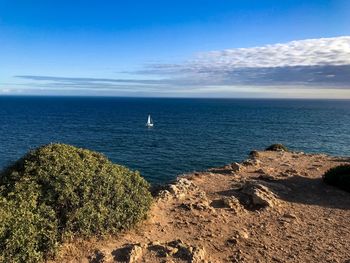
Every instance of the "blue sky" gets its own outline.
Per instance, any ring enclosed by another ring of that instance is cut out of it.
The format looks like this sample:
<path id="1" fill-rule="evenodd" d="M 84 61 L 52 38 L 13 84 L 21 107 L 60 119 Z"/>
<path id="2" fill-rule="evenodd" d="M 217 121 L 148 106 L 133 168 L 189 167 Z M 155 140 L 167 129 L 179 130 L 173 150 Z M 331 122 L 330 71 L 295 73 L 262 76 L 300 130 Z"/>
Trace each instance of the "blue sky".
<path id="1" fill-rule="evenodd" d="M 61 95 L 154 96 L 177 97 L 299 97 L 350 98 L 350 1 L 344 0 L 323 1 L 273 0 L 250 1 L 208 0 L 186 1 L 33 1 L 0 0 L 0 94 Z"/>

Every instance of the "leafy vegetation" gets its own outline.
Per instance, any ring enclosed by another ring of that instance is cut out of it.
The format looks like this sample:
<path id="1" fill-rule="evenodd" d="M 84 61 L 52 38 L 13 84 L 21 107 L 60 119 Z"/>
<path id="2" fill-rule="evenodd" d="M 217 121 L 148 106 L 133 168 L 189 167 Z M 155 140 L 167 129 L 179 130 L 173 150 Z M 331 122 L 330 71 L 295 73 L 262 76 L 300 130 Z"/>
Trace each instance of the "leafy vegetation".
<path id="1" fill-rule="evenodd" d="M 334 167 L 328 170 L 323 176 L 323 178 L 324 182 L 330 185 L 335 186 L 348 192 L 350 192 L 350 164 L 344 164 L 346 165 L 342 165 Z"/>
<path id="2" fill-rule="evenodd" d="M 273 144 L 271 145 L 264 150 L 269 151 L 286 151 L 287 153 L 288 149 L 288 148 L 282 144 Z"/>
<path id="3" fill-rule="evenodd" d="M 116 233 L 121 230 L 129 228 L 145 218 L 151 203 L 151 197 L 148 183 L 136 172 L 130 170 L 125 167 L 111 163 L 106 157 L 98 153 L 63 144 L 50 144 L 31 151 L 15 163 L 0 173 L 0 262 L 39 262 L 54 255 L 59 244 L 67 237 L 86 237 L 94 235 L 101 236 L 105 234 Z"/>

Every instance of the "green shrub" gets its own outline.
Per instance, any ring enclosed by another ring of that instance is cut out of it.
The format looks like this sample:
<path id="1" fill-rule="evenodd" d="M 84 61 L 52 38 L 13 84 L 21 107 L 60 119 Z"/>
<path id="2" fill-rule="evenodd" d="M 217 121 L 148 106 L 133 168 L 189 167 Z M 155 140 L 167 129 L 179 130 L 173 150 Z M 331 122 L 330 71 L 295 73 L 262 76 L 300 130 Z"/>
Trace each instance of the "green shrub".
<path id="1" fill-rule="evenodd" d="M 350 192 L 350 164 L 344 164 L 346 165 L 342 165 L 334 167 L 328 170 L 323 176 L 323 178 L 324 182 L 330 185 L 335 186 L 348 192 Z"/>
<path id="2" fill-rule="evenodd" d="M 146 217 L 151 203 L 151 197 L 148 183 L 136 172 L 131 171 L 125 167 L 111 163 L 106 157 L 98 153 L 62 144 L 51 144 L 39 148 L 30 152 L 11 166 L 0 173 L 0 262 L 39 262 L 54 255 L 58 244 L 66 238 L 76 236 L 85 237 L 96 235 L 112 234 L 131 227 Z"/>
<path id="3" fill-rule="evenodd" d="M 288 148 L 282 144 L 273 144 L 271 145 L 264 150 L 269 151 L 286 151 L 287 153 L 288 149 Z"/>

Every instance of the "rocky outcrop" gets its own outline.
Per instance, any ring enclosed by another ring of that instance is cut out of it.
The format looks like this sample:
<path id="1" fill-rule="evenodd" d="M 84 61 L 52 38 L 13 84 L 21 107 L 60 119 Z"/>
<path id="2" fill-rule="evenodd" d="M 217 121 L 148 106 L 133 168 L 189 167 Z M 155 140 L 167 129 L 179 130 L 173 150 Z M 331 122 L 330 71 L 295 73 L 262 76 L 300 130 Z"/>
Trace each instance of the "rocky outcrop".
<path id="1" fill-rule="evenodd" d="M 169 198 L 183 199 L 190 194 L 192 194 L 199 191 L 198 187 L 188 179 L 180 177 L 181 178 L 178 178 L 176 182 L 170 185 L 168 190 L 164 190 L 159 193 L 159 197 L 164 199 Z"/>
<path id="2" fill-rule="evenodd" d="M 234 196 L 226 196 L 222 198 L 222 201 L 225 207 L 229 208 L 231 210 L 235 213 L 237 214 L 245 212 L 245 210 L 240 201 Z"/>
<path id="3" fill-rule="evenodd" d="M 249 196 L 250 201 L 250 205 L 257 208 L 274 207 L 279 205 L 279 202 L 276 195 L 266 186 L 254 181 L 248 181 L 244 186 L 241 192 Z"/>
<path id="4" fill-rule="evenodd" d="M 349 159 L 333 158 L 325 156 L 273 151 L 254 152 L 244 164 L 232 164 L 202 172 L 198 172 L 181 177 L 159 194 L 152 207 L 148 220 L 135 229 L 118 235 L 111 243 L 101 243 L 96 251 L 96 246 L 89 250 L 89 262 L 150 262 L 154 263 L 253 262 L 343 262 L 350 257 L 348 246 L 350 235 L 348 229 L 350 202 L 347 194 L 327 186 L 321 183 L 322 172 L 341 162 L 349 162 Z M 79 261 L 58 261 L 56 262 L 83 262 Z"/>
<path id="5" fill-rule="evenodd" d="M 96 260 L 93 262 L 107 262 L 122 262 L 133 263 L 142 262 L 141 259 L 145 257 L 146 258 L 154 258 L 167 260 L 165 262 L 179 262 L 200 263 L 204 263 L 208 262 L 209 255 L 206 254 L 206 250 L 202 247 L 198 246 L 192 246 L 183 242 L 183 241 L 179 239 L 163 243 L 159 242 L 152 242 L 148 244 L 129 244 L 115 250 L 110 254 L 114 256 L 113 260 L 106 252 L 101 257 L 100 255 L 100 260 Z M 110 258 L 110 261 L 105 259 Z"/>
<path id="6" fill-rule="evenodd" d="M 169 190 L 165 190 L 160 193 L 160 198 L 165 201 L 172 199 L 175 201 L 179 201 L 181 202 L 179 206 L 180 208 L 191 211 L 195 210 L 204 211 L 214 211 L 213 207 L 210 206 L 210 202 L 205 192 L 202 190 L 191 181 L 185 178 L 179 178 L 174 184 L 170 185 Z"/>

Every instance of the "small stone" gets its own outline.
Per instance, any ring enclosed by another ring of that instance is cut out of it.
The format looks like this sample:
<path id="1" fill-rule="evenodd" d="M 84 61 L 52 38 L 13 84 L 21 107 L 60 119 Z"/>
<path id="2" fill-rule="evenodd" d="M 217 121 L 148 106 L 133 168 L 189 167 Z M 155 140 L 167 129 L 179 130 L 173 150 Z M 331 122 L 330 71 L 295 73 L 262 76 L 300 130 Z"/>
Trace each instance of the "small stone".
<path id="1" fill-rule="evenodd" d="M 193 247 L 192 252 L 191 251 L 192 255 L 190 262 L 193 263 L 200 263 L 205 262 L 206 258 L 206 252 L 204 248 L 202 247 Z"/>
<path id="2" fill-rule="evenodd" d="M 129 258 L 128 262 L 131 263 L 137 262 L 141 257 L 142 255 L 142 248 L 139 244 L 135 244 L 134 246 L 133 244 L 129 253 Z"/>
<path id="3" fill-rule="evenodd" d="M 242 170 L 242 165 L 236 162 L 235 162 L 231 164 L 230 167 L 232 170 L 232 171 L 236 172 Z"/>
<path id="4" fill-rule="evenodd" d="M 297 216 L 291 213 L 285 213 L 283 216 L 283 217 L 291 219 L 297 219 Z"/>
<path id="5" fill-rule="evenodd" d="M 228 245 L 235 245 L 241 240 L 245 240 L 249 238 L 249 236 L 248 232 L 244 229 L 240 230 L 235 230 L 233 235 L 226 241 Z"/>
<path id="6" fill-rule="evenodd" d="M 168 254 L 172 256 L 172 255 L 176 254 L 179 250 L 179 249 L 175 247 L 169 247 L 171 246 L 167 247 L 168 251 Z"/>
<path id="7" fill-rule="evenodd" d="M 235 245 L 239 242 L 238 241 L 236 237 L 232 237 L 228 239 L 227 240 L 227 244 L 230 245 Z"/>
<path id="8" fill-rule="evenodd" d="M 245 229 L 240 229 L 242 230 L 235 230 L 235 232 L 233 236 L 236 238 L 241 239 L 247 239 L 249 238 L 249 234 L 248 233 Z"/>

